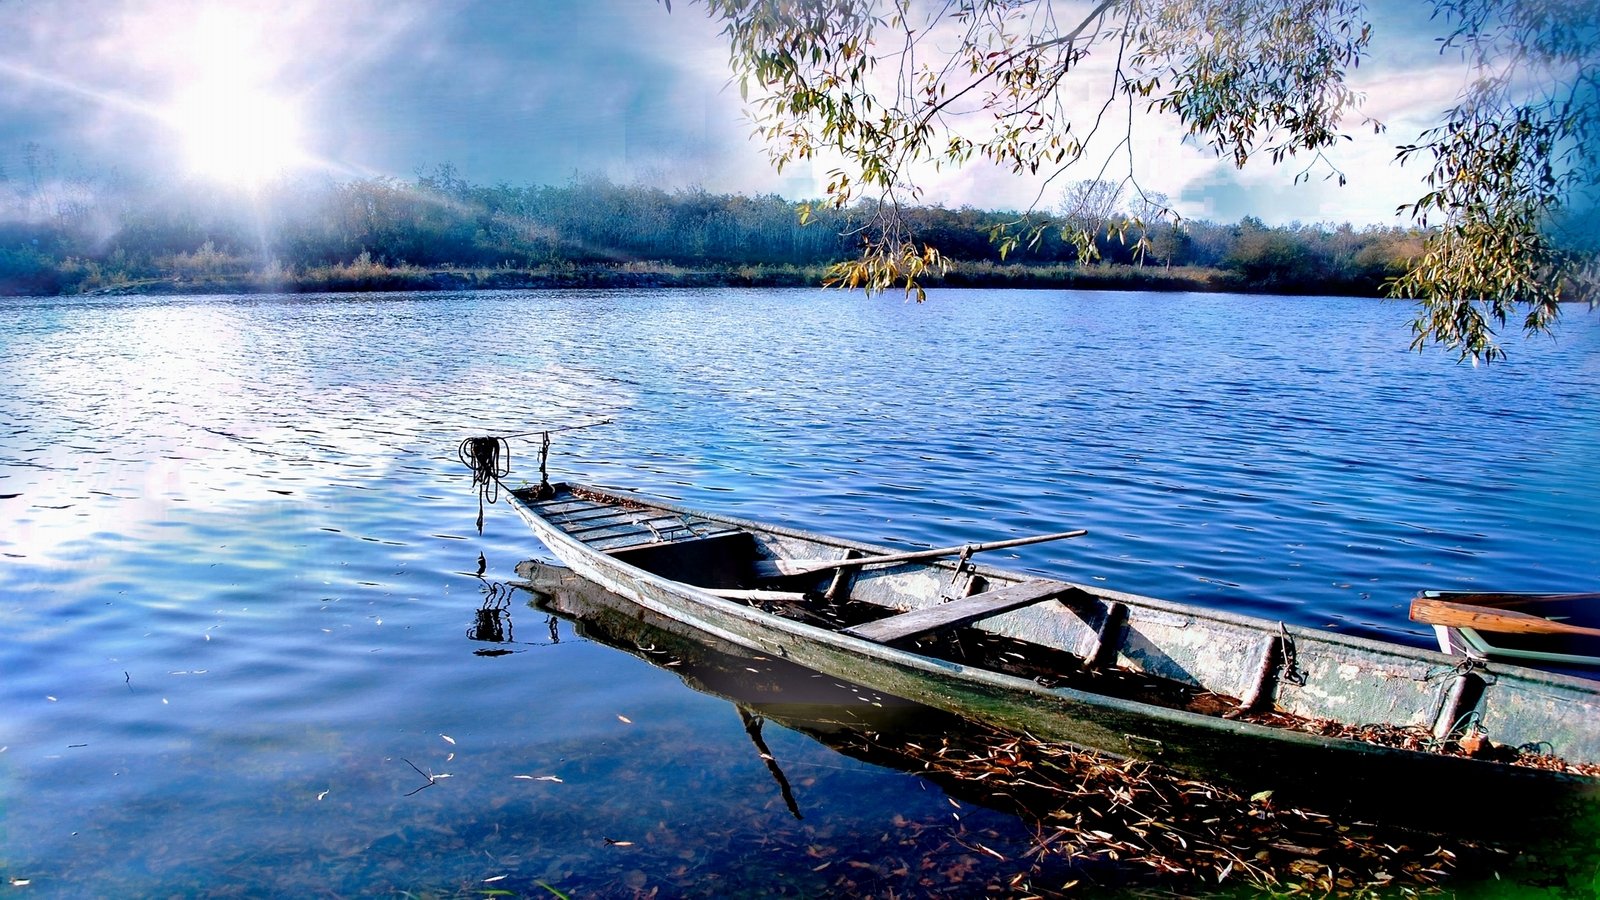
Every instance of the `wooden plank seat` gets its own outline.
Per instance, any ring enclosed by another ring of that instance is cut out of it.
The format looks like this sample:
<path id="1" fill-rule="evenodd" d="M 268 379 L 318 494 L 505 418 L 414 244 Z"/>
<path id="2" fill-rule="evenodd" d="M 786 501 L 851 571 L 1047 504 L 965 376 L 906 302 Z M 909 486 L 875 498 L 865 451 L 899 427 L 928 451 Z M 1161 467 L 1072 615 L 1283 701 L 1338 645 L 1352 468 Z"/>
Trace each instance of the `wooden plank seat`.
<path id="1" fill-rule="evenodd" d="M 726 588 L 714 588 L 706 587 L 700 589 L 714 596 L 727 599 L 782 602 L 787 603 L 800 603 L 805 601 L 806 595 L 800 592 L 779 591 L 758 589 Z"/>
<path id="2" fill-rule="evenodd" d="M 538 511 L 547 518 L 551 519 L 597 511 L 619 508 L 613 505 L 581 498 L 563 495 L 543 500 L 532 499 L 529 489 L 516 492 L 530 507 Z"/>
<path id="3" fill-rule="evenodd" d="M 652 530 L 644 525 L 635 525 L 620 532 L 594 536 L 581 536 L 580 540 L 598 550 L 612 554 L 654 544 L 684 544 L 693 541 L 704 541 L 740 533 L 737 527 L 690 528 L 687 524 L 674 527 L 656 527 Z"/>
<path id="4" fill-rule="evenodd" d="M 565 495 L 529 504 L 547 516 L 547 520 L 583 543 L 609 554 L 615 554 L 650 545 L 678 544 L 722 537 L 740 532 L 737 528 L 708 520 L 665 511 Z"/>
<path id="5" fill-rule="evenodd" d="M 613 533 L 606 532 L 579 536 L 579 540 L 592 547 L 612 555 L 645 546 L 660 545 L 680 545 L 693 542 L 699 542 L 741 534 L 740 529 L 715 523 L 668 523 L 664 525 L 653 521 L 647 525 L 643 523 L 634 523 Z"/>
<path id="6" fill-rule="evenodd" d="M 880 643 L 890 643 L 926 635 L 943 629 L 959 627 L 984 618 L 1060 597 L 1074 590 L 1072 586 L 1049 580 L 1030 580 L 1002 588 L 983 592 L 930 607 L 908 611 L 886 618 L 844 629 L 843 633 Z"/>
<path id="7" fill-rule="evenodd" d="M 624 511 L 619 516 L 602 520 L 587 520 L 575 524 L 559 523 L 562 531 L 587 543 L 595 536 L 603 536 L 607 532 L 618 533 L 622 531 L 638 529 L 660 533 L 665 541 L 669 535 L 709 533 L 709 523 L 688 522 L 676 515 L 643 513 L 636 511 Z"/>
<path id="8" fill-rule="evenodd" d="M 575 526 L 592 522 L 620 518 L 630 514 L 636 514 L 638 511 L 620 507 L 608 506 L 604 507 L 579 509 L 569 513 L 555 513 L 546 517 L 549 521 L 569 531 Z"/>

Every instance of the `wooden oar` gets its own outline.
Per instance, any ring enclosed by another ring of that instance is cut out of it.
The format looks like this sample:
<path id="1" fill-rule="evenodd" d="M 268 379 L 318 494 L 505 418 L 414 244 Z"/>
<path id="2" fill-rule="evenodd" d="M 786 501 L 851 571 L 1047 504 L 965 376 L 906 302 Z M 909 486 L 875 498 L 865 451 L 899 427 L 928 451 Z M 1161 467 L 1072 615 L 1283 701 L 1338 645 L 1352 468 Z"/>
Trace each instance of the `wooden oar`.
<path id="1" fill-rule="evenodd" d="M 837 560 L 803 559 L 783 559 L 758 562 L 756 566 L 758 575 L 769 577 L 810 574 L 839 568 L 934 559 L 966 552 L 970 554 L 1078 537 L 1088 534 L 1086 530 L 1079 530 L 950 547 Z"/>
<path id="2" fill-rule="evenodd" d="M 1409 618 L 1420 623 L 1460 628 L 1470 628 L 1495 633 L 1600 635 L 1600 629 L 1569 624 L 1515 611 L 1473 605 L 1422 596 L 1418 596 L 1412 601 Z"/>

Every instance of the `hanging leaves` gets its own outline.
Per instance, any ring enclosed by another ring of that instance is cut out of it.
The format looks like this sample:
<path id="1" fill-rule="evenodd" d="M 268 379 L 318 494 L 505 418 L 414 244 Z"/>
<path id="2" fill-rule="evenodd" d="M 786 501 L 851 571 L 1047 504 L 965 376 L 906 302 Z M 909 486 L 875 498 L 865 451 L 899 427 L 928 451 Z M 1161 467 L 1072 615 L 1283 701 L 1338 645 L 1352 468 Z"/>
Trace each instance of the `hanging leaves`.
<path id="1" fill-rule="evenodd" d="M 1084 159 L 1090 137 L 1118 129 L 1094 182 L 1113 166 L 1126 174 L 1111 183 L 1132 183 L 1133 116 L 1140 111 L 1174 116 L 1189 135 L 1232 163 L 1306 161 L 1297 182 L 1319 167 L 1341 185 L 1346 177 L 1323 154 L 1353 128 L 1382 130 L 1382 124 L 1358 114 L 1361 98 L 1346 79 L 1367 55 L 1372 35 L 1362 0 L 1105 0 L 1088 7 L 1045 0 L 979 0 L 921 8 L 895 0 L 702 0 L 729 40 L 732 68 L 775 167 L 836 156 L 846 162 L 828 175 L 826 204 L 855 212 L 861 253 L 831 271 L 827 284 L 873 292 L 901 285 L 909 298 L 925 299 L 920 277 L 948 265 L 938 251 L 917 241 L 902 206 L 921 197 L 917 174 L 928 166 L 958 168 L 979 157 L 1019 175 L 1056 177 Z M 1429 160 L 1430 191 L 1404 209 L 1433 230 L 1426 248 L 1391 292 L 1422 301 L 1414 329 L 1417 347 L 1438 341 L 1474 361 L 1502 356 L 1493 334 L 1517 313 L 1527 331 L 1548 330 L 1566 299 L 1596 299 L 1596 261 L 1591 192 L 1600 185 L 1600 13 L 1592 0 L 1431 0 L 1447 53 L 1459 54 L 1472 73 L 1459 105 L 1416 143 L 1400 148 L 1399 161 Z M 1003 257 L 1057 227 L 1089 263 L 1103 225 L 1029 217 L 991 232 Z M 1124 220 L 1109 230 L 1143 247 L 1144 224 Z M 1111 72 L 1085 65 L 1092 57 L 1111 61 Z"/>

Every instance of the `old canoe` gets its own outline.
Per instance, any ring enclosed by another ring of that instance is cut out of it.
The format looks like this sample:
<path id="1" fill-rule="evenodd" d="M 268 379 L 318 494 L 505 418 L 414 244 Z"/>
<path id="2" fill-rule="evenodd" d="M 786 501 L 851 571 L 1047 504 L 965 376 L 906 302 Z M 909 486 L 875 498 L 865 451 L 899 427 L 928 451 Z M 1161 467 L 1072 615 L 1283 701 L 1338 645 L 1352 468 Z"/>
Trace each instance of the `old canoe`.
<path id="1" fill-rule="evenodd" d="M 659 499 L 574 484 L 507 490 L 512 506 L 557 559 L 590 580 L 683 628 L 904 698 L 1032 735 L 1226 780 L 1234 787 L 1326 804 L 1396 796 L 1443 816 L 1515 809 L 1524 815 L 1567 815 L 1573 804 L 1593 804 L 1600 789 L 1600 682 L 1331 633 L 975 564 L 970 558 L 871 560 L 908 555 L 879 546 L 694 510 Z"/>

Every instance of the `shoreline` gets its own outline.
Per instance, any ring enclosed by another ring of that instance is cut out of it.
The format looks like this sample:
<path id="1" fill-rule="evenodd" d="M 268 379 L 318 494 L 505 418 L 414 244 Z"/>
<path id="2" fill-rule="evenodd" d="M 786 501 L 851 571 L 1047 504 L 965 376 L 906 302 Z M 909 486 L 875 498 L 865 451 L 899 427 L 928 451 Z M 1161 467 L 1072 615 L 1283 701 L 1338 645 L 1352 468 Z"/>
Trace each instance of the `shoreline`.
<path id="1" fill-rule="evenodd" d="M 247 273 L 164 277 L 106 284 L 55 296 L 74 297 L 157 295 L 417 292 L 570 288 L 822 287 L 825 267 L 734 267 L 698 269 L 631 263 L 619 266 L 563 266 L 528 269 L 470 269 L 339 265 L 286 275 Z M 1001 266 L 985 262 L 957 266 L 945 275 L 921 280 L 926 288 L 990 288 L 1080 290 L 1133 290 L 1172 293 L 1239 293 L 1383 297 L 1382 285 L 1331 280 L 1314 284 L 1254 283 L 1236 272 L 1198 267 L 1070 266 Z"/>

